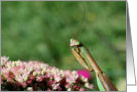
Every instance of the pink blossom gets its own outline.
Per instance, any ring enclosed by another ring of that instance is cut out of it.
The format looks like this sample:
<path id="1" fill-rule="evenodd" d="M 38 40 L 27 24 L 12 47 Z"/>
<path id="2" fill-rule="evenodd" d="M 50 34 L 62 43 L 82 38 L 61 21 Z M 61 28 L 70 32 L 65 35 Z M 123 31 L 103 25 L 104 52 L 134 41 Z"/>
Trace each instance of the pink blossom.
<path id="1" fill-rule="evenodd" d="M 88 76 L 87 71 L 85 74 L 85 70 L 83 73 L 83 70 L 76 72 L 78 71 L 63 70 L 59 69 L 54 66 L 52 67 L 47 64 L 41 62 L 35 61 L 30 61 L 26 62 L 22 61 L 10 61 L 6 58 L 5 57 L 1 57 L 1 85 L 3 90 L 16 91 L 14 90 L 21 91 L 25 90 L 34 91 L 55 91 L 65 91 L 69 90 L 76 91 L 81 91 L 85 89 L 80 86 L 74 85 L 73 83 L 79 84 L 83 86 L 88 85 L 89 85 L 89 88 L 93 89 L 93 85 L 91 84 L 87 81 L 91 77 L 90 73 Z"/>
<path id="2" fill-rule="evenodd" d="M 93 89 L 94 87 L 93 83 L 92 85 L 91 83 L 89 86 L 90 89 Z"/>
<path id="3" fill-rule="evenodd" d="M 24 83 L 21 83 L 24 89 L 27 85 L 26 82 L 22 82 Z"/>
<path id="4" fill-rule="evenodd" d="M 77 73 L 78 71 L 78 75 L 83 76 L 89 80 L 92 78 L 91 73 L 89 71 L 85 70 L 78 70 Z"/>
<path id="5" fill-rule="evenodd" d="M 85 91 L 85 89 L 84 88 L 80 88 L 79 92 L 80 91 Z"/>

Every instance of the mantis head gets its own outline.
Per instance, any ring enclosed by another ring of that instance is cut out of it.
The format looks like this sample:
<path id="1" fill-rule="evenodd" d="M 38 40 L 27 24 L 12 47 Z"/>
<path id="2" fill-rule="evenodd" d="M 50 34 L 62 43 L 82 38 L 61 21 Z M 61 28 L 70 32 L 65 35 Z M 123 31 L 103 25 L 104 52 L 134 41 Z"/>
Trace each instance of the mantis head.
<path id="1" fill-rule="evenodd" d="M 71 47 L 75 46 L 79 46 L 80 44 L 81 43 L 77 40 L 72 38 L 71 40 L 70 38 L 70 45 Z"/>

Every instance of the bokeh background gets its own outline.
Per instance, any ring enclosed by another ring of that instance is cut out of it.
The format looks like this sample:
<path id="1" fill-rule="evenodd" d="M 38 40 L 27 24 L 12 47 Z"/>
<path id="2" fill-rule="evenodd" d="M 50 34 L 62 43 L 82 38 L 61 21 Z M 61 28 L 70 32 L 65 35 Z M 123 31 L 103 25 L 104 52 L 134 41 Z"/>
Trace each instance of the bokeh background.
<path id="1" fill-rule="evenodd" d="M 14 2 L 6 1 L 2 1 L 1 4 L 1 56 L 9 56 L 11 60 L 24 60 L 22 61 L 36 60 L 47 63 L 52 66 L 55 66 L 61 69 L 78 70 L 83 69 L 81 65 L 76 61 L 72 54 L 70 50 L 69 43 L 71 37 L 76 38 L 84 44 L 89 50 L 91 52 L 97 63 L 106 73 L 110 78 L 119 90 L 120 91 L 126 91 L 126 1 L 85 1 L 87 2 L 79 1 L 75 2 L 67 1 L 68 2 L 62 1 L 51 2 L 49 1 L 18 1 Z M 96 81 L 94 73 L 92 73 L 92 81 L 94 85 L 96 90 L 98 89 L 96 86 Z"/>

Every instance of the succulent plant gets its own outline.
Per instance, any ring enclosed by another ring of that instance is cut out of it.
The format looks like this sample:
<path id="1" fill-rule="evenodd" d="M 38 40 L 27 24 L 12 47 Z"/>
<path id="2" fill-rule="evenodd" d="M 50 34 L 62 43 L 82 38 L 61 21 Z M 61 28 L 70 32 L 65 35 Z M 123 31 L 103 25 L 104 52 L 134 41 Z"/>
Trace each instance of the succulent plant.
<path id="1" fill-rule="evenodd" d="M 47 64 L 43 63 L 44 62 L 34 61 L 28 61 L 28 62 L 17 60 L 19 61 L 8 61 L 10 60 L 6 57 L 1 57 L 1 88 L 2 90 L 17 91 L 54 91 L 83 91 L 88 90 L 85 88 L 92 89 L 93 89 L 93 85 L 89 83 L 89 78 L 85 77 L 81 75 L 79 75 L 77 71 L 63 70 L 57 68 L 53 66 L 52 67 Z"/>

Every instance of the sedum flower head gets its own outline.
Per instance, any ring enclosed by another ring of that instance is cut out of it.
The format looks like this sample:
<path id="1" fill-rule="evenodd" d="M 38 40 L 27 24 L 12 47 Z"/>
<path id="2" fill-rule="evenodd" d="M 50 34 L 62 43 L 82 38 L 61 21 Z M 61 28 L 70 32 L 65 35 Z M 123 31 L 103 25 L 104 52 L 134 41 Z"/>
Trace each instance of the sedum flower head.
<path id="1" fill-rule="evenodd" d="M 1 82 L 2 90 L 17 91 L 21 91 L 25 90 L 32 91 L 82 91 L 86 90 L 82 87 L 84 86 L 87 87 L 91 89 L 93 89 L 93 85 L 89 83 L 88 78 L 84 77 L 80 75 L 79 76 L 77 71 L 63 70 L 57 68 L 53 66 L 54 67 L 52 67 L 47 64 L 40 62 L 36 61 L 32 61 L 26 62 L 18 60 L 19 61 L 9 61 L 7 57 L 1 57 Z"/>

